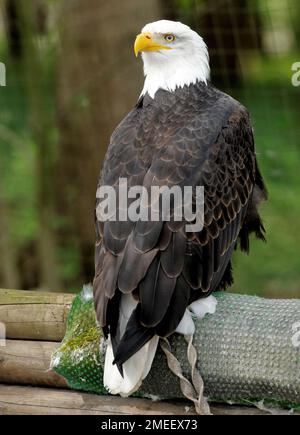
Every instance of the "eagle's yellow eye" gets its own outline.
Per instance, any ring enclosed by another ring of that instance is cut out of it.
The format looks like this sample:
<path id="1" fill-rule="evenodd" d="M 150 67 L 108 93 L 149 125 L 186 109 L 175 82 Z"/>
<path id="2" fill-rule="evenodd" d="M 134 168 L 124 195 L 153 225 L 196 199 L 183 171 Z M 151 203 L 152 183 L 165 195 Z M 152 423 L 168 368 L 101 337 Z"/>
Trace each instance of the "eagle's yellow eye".
<path id="1" fill-rule="evenodd" d="M 166 34 L 164 37 L 165 40 L 169 43 L 174 42 L 175 38 L 176 39 L 174 35 L 172 34 Z"/>

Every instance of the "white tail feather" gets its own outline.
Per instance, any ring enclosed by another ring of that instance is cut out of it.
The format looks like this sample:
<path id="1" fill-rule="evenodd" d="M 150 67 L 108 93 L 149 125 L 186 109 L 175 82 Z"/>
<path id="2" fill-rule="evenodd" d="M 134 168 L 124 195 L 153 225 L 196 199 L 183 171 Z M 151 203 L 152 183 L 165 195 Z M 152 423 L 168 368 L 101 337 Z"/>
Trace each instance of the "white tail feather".
<path id="1" fill-rule="evenodd" d="M 113 349 L 110 340 L 108 341 L 104 369 L 104 387 L 112 394 L 119 394 L 122 396 L 126 397 L 137 391 L 148 374 L 151 368 L 157 347 L 159 338 L 155 336 L 135 354 L 123 364 L 123 378 L 120 374 L 116 365 L 113 365 Z"/>
<path id="2" fill-rule="evenodd" d="M 126 397 L 137 391 L 148 374 L 151 368 L 156 351 L 159 339 L 159 337 L 155 336 L 137 352 L 123 364 L 123 378 L 121 375 L 116 365 L 113 365 L 114 358 L 112 345 L 110 339 L 108 340 L 104 368 L 104 387 L 112 394 L 119 394 L 122 396 Z M 131 295 L 122 295 L 120 306 L 120 314 L 119 323 L 120 337 L 125 333 L 126 326 L 132 312 L 135 308 L 137 303 Z"/>

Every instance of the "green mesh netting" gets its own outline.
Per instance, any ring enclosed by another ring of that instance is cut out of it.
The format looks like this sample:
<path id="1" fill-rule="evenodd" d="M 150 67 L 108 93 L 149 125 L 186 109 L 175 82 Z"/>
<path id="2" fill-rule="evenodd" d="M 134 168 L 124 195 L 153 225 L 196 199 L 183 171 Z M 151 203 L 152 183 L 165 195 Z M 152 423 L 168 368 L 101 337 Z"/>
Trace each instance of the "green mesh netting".
<path id="1" fill-rule="evenodd" d="M 60 346 L 52 355 L 51 368 L 64 377 L 71 388 L 101 394 L 107 393 L 102 383 L 104 357 L 105 349 L 105 340 L 102 338 L 100 329 L 97 327 L 93 301 L 92 291 L 89 287 L 85 286 L 82 292 L 76 296 L 73 302 L 68 316 L 65 336 Z M 104 347 L 101 352 L 101 345 Z"/>
<path id="2" fill-rule="evenodd" d="M 197 320 L 194 344 L 198 352 L 198 368 L 203 377 L 205 385 L 205 394 L 210 400 L 245 404 L 261 402 L 300 409 L 300 348 L 295 337 L 295 327 L 300 321 L 300 300 L 270 300 L 254 297 L 221 293 L 216 295 L 218 299 L 217 312 L 213 315 L 208 315 L 201 321 Z M 91 288 L 85 287 L 83 291 L 76 297 L 70 311 L 65 338 L 52 357 L 52 368 L 66 379 L 71 388 L 106 395 L 102 382 L 105 342 L 96 324 Z M 177 378 L 168 370 L 165 355 L 158 351 L 150 373 L 144 382 L 139 395 L 170 399 L 182 397 Z M 174 334 L 170 341 L 174 355 L 178 358 L 182 365 L 184 376 L 189 377 L 189 367 L 186 356 L 186 343 L 180 335 Z"/>

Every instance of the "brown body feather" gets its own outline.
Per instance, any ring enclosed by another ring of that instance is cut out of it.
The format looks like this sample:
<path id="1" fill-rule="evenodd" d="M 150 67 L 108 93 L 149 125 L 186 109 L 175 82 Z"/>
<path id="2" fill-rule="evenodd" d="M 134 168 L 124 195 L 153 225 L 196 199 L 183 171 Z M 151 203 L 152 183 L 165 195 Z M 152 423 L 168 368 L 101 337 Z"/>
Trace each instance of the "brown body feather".
<path id="1" fill-rule="evenodd" d="M 185 222 L 109 222 L 101 223 L 96 220 L 98 242 L 96 250 L 96 271 L 94 283 L 95 306 L 98 320 L 105 332 L 116 336 L 120 295 L 131 292 L 139 303 L 128 325 L 126 333 L 122 339 L 115 340 L 115 360 L 119 366 L 147 342 L 153 335 L 166 336 L 174 332 L 188 305 L 198 299 L 207 296 L 216 290 L 225 288 L 232 283 L 231 257 L 239 238 L 242 250 L 249 251 L 249 233 L 254 232 L 258 238 L 264 239 L 264 229 L 257 209 L 259 202 L 267 196 L 263 181 L 257 166 L 252 129 L 247 110 L 238 102 L 211 86 L 199 83 L 175 90 L 174 94 L 160 89 L 153 100 L 147 94 L 114 131 L 105 159 L 99 185 L 118 186 L 119 178 L 128 178 L 128 187 L 142 185 L 149 189 L 153 186 L 205 186 L 205 217 L 203 230 L 198 233 L 185 233 Z"/>

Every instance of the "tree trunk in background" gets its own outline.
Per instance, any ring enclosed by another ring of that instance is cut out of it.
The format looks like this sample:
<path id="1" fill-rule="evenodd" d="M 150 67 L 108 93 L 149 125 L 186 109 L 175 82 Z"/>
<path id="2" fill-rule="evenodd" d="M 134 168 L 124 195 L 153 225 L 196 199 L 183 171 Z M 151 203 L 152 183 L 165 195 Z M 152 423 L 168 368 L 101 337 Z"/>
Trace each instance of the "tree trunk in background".
<path id="1" fill-rule="evenodd" d="M 21 57 L 22 53 L 22 41 L 20 28 L 19 21 L 18 0 L 5 0 L 6 17 L 6 21 L 5 21 L 7 29 L 6 30 L 10 54 L 13 58 L 17 58 Z"/>
<path id="2" fill-rule="evenodd" d="M 202 36 L 207 44 L 209 49 L 213 82 L 224 88 L 236 87 L 243 79 L 243 73 L 241 66 L 240 56 L 246 56 L 255 51 L 262 51 L 262 26 L 256 0 L 181 0 L 161 0 L 164 8 L 165 14 L 169 19 L 176 20 L 180 20 L 188 24 Z"/>
<path id="3" fill-rule="evenodd" d="M 251 57 L 254 51 L 262 51 L 262 26 L 255 0 L 230 0 L 222 1 L 218 0 L 213 3 L 213 7 L 209 7 L 211 2 L 206 1 L 207 7 L 206 11 L 204 6 L 202 16 L 200 20 L 198 29 L 206 41 L 210 50 L 212 73 L 213 80 L 221 86 L 227 88 L 236 87 L 243 79 L 243 72 L 241 68 L 240 56 L 250 56 L 246 51 L 251 51 Z"/>
<path id="4" fill-rule="evenodd" d="M 133 45 L 135 36 L 146 23 L 160 18 L 160 0 L 151 0 L 144 2 L 137 0 L 114 0 L 114 10 L 107 0 L 64 0 L 61 5 L 59 24 L 60 31 L 61 57 L 58 70 L 58 95 L 60 138 L 60 167 L 58 179 L 59 205 L 60 214 L 69 218 L 63 234 L 68 233 L 67 244 L 64 248 L 71 252 L 76 247 L 79 253 L 79 263 L 83 269 L 78 270 L 77 283 L 91 280 L 94 272 L 94 215 L 95 195 L 100 169 L 100 165 L 108 145 L 110 136 L 115 127 L 136 102 L 143 82 L 141 61 L 134 58 Z"/>
<path id="5" fill-rule="evenodd" d="M 59 272 L 57 262 L 57 250 L 55 232 L 54 196 L 53 181 L 54 145 L 51 137 L 53 130 L 53 121 L 49 107 L 49 101 L 45 98 L 44 87 L 50 85 L 47 83 L 45 66 L 37 43 L 37 36 L 40 32 L 39 23 L 41 0 L 19 0 L 21 18 L 20 19 L 20 28 L 22 32 L 24 67 L 31 118 L 30 117 L 32 135 L 37 147 L 36 171 L 37 183 L 37 204 L 39 219 L 38 252 L 39 268 L 39 280 L 41 289 L 58 291 L 60 287 Z"/>
<path id="6" fill-rule="evenodd" d="M 0 265 L 0 273 L 1 281 L 3 288 L 10 289 L 16 289 L 20 288 L 19 271 L 17 267 L 17 262 L 14 249 L 13 248 L 10 237 L 9 218 L 9 211 L 6 204 L 5 200 L 1 196 L 1 191 L 0 194 L 0 226 L 1 230 L 0 237 L 0 256 L 1 260 Z"/>
<path id="7" fill-rule="evenodd" d="M 20 4 L 19 0 L 4 0 L 5 14 L 6 18 L 5 22 L 6 26 L 6 31 L 8 43 L 10 54 L 12 58 L 21 58 L 23 53 L 23 49 L 22 30 L 20 27 Z M 36 27 L 35 29 L 38 33 L 42 34 L 46 32 L 47 15 L 46 12 L 46 4 L 41 0 L 34 0 L 35 14 L 35 19 L 34 19 Z"/>

